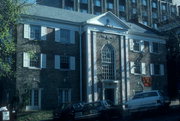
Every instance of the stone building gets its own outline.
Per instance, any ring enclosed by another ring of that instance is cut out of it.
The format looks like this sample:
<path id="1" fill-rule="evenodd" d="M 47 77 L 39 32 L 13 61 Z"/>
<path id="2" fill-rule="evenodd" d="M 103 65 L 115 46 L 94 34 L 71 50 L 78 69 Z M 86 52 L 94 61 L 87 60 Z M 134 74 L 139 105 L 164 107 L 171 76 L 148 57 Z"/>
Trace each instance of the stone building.
<path id="1" fill-rule="evenodd" d="M 39 4 L 44 5 L 61 8 L 74 11 L 92 14 L 99 15 L 108 11 L 110 11 L 122 19 L 124 19 L 128 21 L 131 20 L 136 21 L 147 26 L 157 29 L 157 24 L 160 22 L 176 17 L 178 14 L 178 8 L 176 4 L 175 6 L 174 0 L 52 0 L 36 0 L 37 2 L 35 3 Z"/>
<path id="2" fill-rule="evenodd" d="M 138 91 L 157 89 L 162 90 L 166 90 L 167 85 L 166 62 L 166 39 L 149 28 L 132 23 L 119 19 L 116 15 L 111 12 L 107 12 L 97 16 L 90 14 L 75 12 L 57 8 L 38 5 L 29 8 L 27 13 L 22 15 L 22 19 L 17 28 L 17 82 L 17 89 L 20 95 L 20 102 L 26 102 L 26 110 L 39 109 L 51 109 L 63 103 L 72 103 L 82 101 L 90 102 L 105 99 L 111 100 L 116 104 L 120 104 L 128 99 Z"/>

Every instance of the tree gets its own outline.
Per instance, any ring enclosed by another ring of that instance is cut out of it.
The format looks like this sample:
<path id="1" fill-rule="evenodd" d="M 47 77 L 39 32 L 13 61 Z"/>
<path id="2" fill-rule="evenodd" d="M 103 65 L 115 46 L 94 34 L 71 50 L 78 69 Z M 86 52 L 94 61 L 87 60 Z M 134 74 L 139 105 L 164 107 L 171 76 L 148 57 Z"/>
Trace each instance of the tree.
<path id="1" fill-rule="evenodd" d="M 16 26 L 18 23 L 19 18 L 20 20 L 20 15 L 26 3 L 26 1 L 14 0 L 1 0 L 0 3 L 0 84 L 1 82 L 0 91 L 0 103 L 9 103 L 10 99 L 9 99 L 11 95 L 10 92 L 14 92 L 12 93 L 16 92 L 11 90 L 14 89 L 15 89 L 15 62 L 16 44 L 16 39 L 15 41 L 16 35 Z M 5 101 L 5 102 L 3 101 L 4 99 Z"/>

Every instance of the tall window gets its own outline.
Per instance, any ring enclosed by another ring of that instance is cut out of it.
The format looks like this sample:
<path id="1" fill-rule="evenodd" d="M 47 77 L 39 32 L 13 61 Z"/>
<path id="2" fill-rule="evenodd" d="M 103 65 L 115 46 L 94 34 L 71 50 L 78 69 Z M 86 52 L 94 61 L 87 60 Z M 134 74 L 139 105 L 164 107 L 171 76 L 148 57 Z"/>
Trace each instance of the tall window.
<path id="1" fill-rule="evenodd" d="M 109 2 L 107 4 L 107 8 L 109 9 L 113 9 L 113 3 Z"/>
<path id="2" fill-rule="evenodd" d="M 101 4 L 100 0 L 94 0 L 94 5 L 100 7 L 101 5 Z"/>
<path id="3" fill-rule="evenodd" d="M 146 0 L 142 0 L 142 5 L 146 6 L 147 5 L 147 1 Z"/>
<path id="4" fill-rule="evenodd" d="M 69 56 L 61 56 L 60 60 L 61 58 L 60 67 L 63 69 L 69 69 L 70 67 L 70 61 Z"/>
<path id="5" fill-rule="evenodd" d="M 115 59 L 114 54 L 114 50 L 112 46 L 108 44 L 104 46 L 101 53 L 102 69 L 102 75 L 103 79 L 115 79 L 115 72 L 114 57 Z"/>
<path id="6" fill-rule="evenodd" d="M 69 88 L 65 89 L 59 89 L 58 94 L 58 102 L 59 104 L 64 103 L 70 103 L 71 101 L 71 89 L 67 89 Z"/>
<path id="7" fill-rule="evenodd" d="M 152 2 L 152 6 L 153 8 L 157 8 L 157 3 L 156 2 Z"/>
<path id="8" fill-rule="evenodd" d="M 123 5 L 119 5 L 119 10 L 122 12 L 126 11 L 125 10 L 125 6 Z"/>

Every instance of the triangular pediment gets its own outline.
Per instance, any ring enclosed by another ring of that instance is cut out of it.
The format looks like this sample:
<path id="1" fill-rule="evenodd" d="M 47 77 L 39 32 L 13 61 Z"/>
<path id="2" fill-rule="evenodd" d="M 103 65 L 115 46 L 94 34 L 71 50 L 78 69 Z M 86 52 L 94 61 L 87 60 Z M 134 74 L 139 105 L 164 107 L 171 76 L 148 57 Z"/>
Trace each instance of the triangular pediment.
<path id="1" fill-rule="evenodd" d="M 110 11 L 105 13 L 90 19 L 85 22 L 88 24 L 103 26 L 115 28 L 122 29 L 127 29 L 125 30 L 129 29 L 128 25 L 125 25 L 127 24 L 111 12 Z"/>

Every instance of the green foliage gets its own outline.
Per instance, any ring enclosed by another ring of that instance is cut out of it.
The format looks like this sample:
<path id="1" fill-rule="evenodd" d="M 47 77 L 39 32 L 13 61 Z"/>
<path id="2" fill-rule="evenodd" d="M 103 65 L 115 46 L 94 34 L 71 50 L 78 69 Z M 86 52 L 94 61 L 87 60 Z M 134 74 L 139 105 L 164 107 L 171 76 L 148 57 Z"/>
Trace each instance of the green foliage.
<path id="1" fill-rule="evenodd" d="M 19 114 L 18 114 L 17 118 L 18 116 L 17 120 L 20 121 L 37 121 L 48 120 L 52 119 L 52 111 L 34 111 L 30 112 L 23 112 Z"/>
<path id="2" fill-rule="evenodd" d="M 16 26 L 20 17 L 20 14 L 22 10 L 22 4 L 20 4 L 18 0 L 1 0 L 0 3 L 0 73 L 0 77 L 9 77 L 13 75 L 14 70 L 12 65 L 13 65 L 15 61 L 14 61 L 13 57 L 15 54 L 16 47 L 15 46 L 15 38 L 14 33 L 16 29 Z"/>

